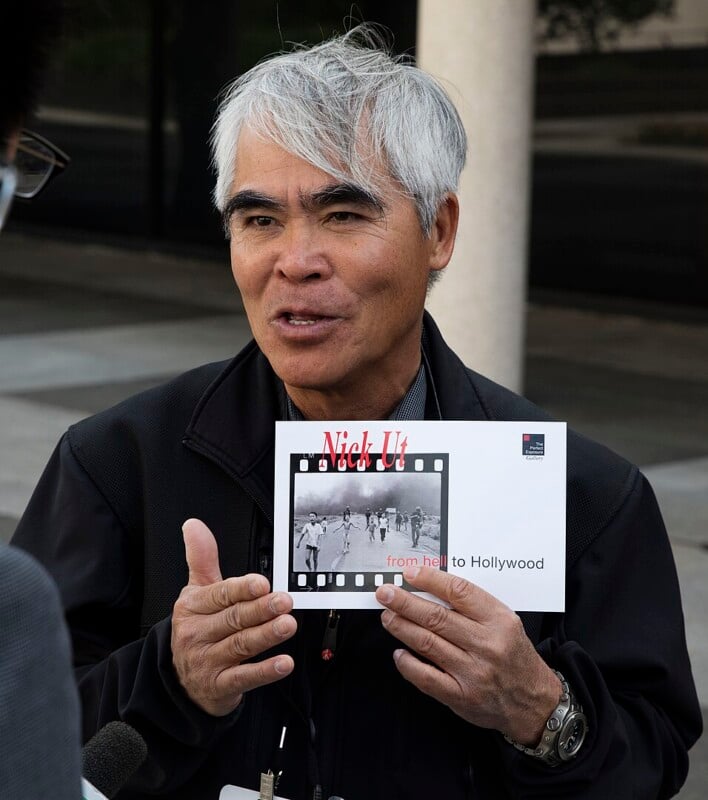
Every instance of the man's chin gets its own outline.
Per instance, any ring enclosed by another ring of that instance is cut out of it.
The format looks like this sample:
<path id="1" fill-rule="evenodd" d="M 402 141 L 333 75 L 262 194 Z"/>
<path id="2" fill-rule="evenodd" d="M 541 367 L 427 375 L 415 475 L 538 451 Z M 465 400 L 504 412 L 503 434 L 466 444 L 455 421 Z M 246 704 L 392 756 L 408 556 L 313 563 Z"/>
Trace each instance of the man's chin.
<path id="1" fill-rule="evenodd" d="M 349 381 L 345 370 L 337 369 L 335 359 L 312 358 L 305 355 L 286 358 L 270 358 L 269 360 L 274 371 L 288 389 L 297 392 L 321 392 L 325 394 L 336 393 L 339 389 L 344 390 Z"/>
<path id="2" fill-rule="evenodd" d="M 302 375 L 285 375 L 279 374 L 276 369 L 276 372 L 283 382 L 289 394 L 293 395 L 306 393 L 311 394 L 321 394 L 324 396 L 338 394 L 344 390 L 340 383 L 332 383 L 331 379 L 318 379 L 311 376 L 305 381 Z"/>

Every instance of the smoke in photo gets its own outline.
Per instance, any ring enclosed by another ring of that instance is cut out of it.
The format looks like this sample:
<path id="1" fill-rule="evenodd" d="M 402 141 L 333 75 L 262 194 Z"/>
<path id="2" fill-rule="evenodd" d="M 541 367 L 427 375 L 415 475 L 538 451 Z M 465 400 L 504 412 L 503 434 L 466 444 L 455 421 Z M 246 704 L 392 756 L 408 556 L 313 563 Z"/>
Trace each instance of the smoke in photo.
<path id="1" fill-rule="evenodd" d="M 295 475 L 294 510 L 295 515 L 307 515 L 311 510 L 322 516 L 340 515 L 348 505 L 352 512 L 361 512 L 366 509 L 390 508 L 411 510 L 420 505 L 427 514 L 440 515 L 441 493 L 441 473 L 399 473 L 393 472 L 371 473 L 329 473 L 299 473 Z"/>

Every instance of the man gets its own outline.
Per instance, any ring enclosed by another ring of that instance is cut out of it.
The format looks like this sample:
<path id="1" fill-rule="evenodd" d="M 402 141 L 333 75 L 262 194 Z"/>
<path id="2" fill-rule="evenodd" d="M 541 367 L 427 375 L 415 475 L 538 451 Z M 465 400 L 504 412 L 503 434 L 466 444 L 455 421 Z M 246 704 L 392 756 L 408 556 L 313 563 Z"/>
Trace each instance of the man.
<path id="1" fill-rule="evenodd" d="M 320 538 L 324 532 L 321 524 L 317 520 L 317 515 L 314 511 L 309 513 L 309 521 L 303 526 L 301 535 L 296 546 L 298 550 L 302 541 L 306 536 L 306 546 L 307 554 L 305 560 L 309 571 L 317 571 Z"/>
<path id="2" fill-rule="evenodd" d="M 700 715 L 687 656 L 678 588 L 669 545 L 651 490 L 635 467 L 574 433 L 569 433 L 566 613 L 518 615 L 478 587 L 431 568 L 406 570 L 407 583 L 448 601 L 449 609 L 387 584 L 376 590 L 384 612 L 333 612 L 292 612 L 292 598 L 268 586 L 272 552 L 274 422 L 279 419 L 548 419 L 538 408 L 463 367 L 423 309 L 429 283 L 451 258 L 458 216 L 457 183 L 465 158 L 465 134 L 451 101 L 429 75 L 389 56 L 355 31 L 340 39 L 264 61 L 237 81 L 226 96 L 215 127 L 216 195 L 231 241 L 231 261 L 255 340 L 230 363 L 202 367 L 69 429 L 52 458 L 17 533 L 17 541 L 43 559 L 60 582 L 73 635 L 87 732 L 117 717 L 133 724 L 147 740 L 151 758 L 124 797 L 216 798 L 224 783 L 257 790 L 261 772 L 283 770 L 276 794 L 294 800 L 313 797 L 375 798 L 664 797 L 676 791 L 687 773 L 687 750 L 700 732 Z M 370 373 L 388 376 L 375 394 L 354 391 Z M 178 530 L 183 525 L 186 565 Z"/>
<path id="3" fill-rule="evenodd" d="M 389 524 L 389 520 L 387 512 L 383 512 L 379 518 L 379 527 L 380 539 L 381 543 L 384 543 L 388 529 Z"/>
<path id="4" fill-rule="evenodd" d="M 411 517 L 411 525 L 412 541 L 413 547 L 417 547 L 423 520 L 423 515 L 421 507 L 417 506 Z"/>
<path id="5" fill-rule="evenodd" d="M 80 796 L 80 747 L 78 698 L 71 669 L 70 644 L 56 587 L 44 569 L 25 553 L 0 543 L 0 795 L 7 800 L 50 797 L 60 800 L 77 800 Z M 10 0 L 2 9 L 4 41 L 0 49 L 0 230 L 8 214 L 17 189 L 26 197 L 36 195 L 54 171 L 54 166 L 34 156 L 32 175 L 26 169 L 26 151 L 19 150 L 23 158 L 17 165 L 13 164 L 19 148 L 26 148 L 31 137 L 22 134 L 22 123 L 34 106 L 47 59 L 47 50 L 56 37 L 61 12 L 60 3 L 49 0 Z"/>

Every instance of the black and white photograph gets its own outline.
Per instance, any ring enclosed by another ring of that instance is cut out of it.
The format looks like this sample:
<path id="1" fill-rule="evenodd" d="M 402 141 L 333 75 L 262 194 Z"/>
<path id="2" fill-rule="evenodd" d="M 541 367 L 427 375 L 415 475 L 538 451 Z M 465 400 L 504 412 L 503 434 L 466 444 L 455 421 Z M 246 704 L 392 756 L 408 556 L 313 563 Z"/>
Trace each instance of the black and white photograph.
<path id="1" fill-rule="evenodd" d="M 400 573 L 404 567 L 423 564 L 444 568 L 446 563 L 447 521 L 447 492 L 446 457 L 427 455 L 406 457 L 407 470 L 369 471 L 319 471 L 317 458 L 307 462 L 308 470 L 300 471 L 301 461 L 293 457 L 293 464 L 299 467 L 293 471 L 291 573 Z"/>

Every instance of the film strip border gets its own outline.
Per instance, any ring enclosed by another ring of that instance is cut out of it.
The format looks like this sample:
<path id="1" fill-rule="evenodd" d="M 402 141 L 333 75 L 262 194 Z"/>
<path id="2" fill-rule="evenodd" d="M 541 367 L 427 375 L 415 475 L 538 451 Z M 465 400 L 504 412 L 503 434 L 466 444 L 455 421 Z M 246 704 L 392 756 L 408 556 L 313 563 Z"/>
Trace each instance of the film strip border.
<path id="1" fill-rule="evenodd" d="M 410 453 L 396 457 L 395 463 L 391 464 L 390 457 L 383 453 L 368 453 L 368 461 L 356 454 L 357 461 L 352 464 L 344 457 L 337 459 L 333 465 L 329 457 L 323 458 L 322 454 L 302 454 L 290 453 L 290 477 L 291 527 L 294 519 L 294 475 L 301 473 L 365 473 L 388 472 L 411 473 L 437 473 L 441 476 L 440 517 L 440 557 L 431 557 L 431 565 L 447 570 L 447 528 L 449 453 Z M 388 583 L 411 588 L 403 579 L 400 571 L 406 564 L 395 564 L 399 571 L 382 570 L 342 572 L 292 570 L 292 560 L 289 575 L 289 591 L 372 592 L 380 585 Z M 294 536 L 294 530 L 290 529 L 291 541 Z"/>
<path id="2" fill-rule="evenodd" d="M 431 472 L 447 473 L 448 464 L 448 454 L 423 453 L 405 454 L 377 453 L 355 454 L 347 456 L 338 455 L 333 461 L 331 457 L 320 454 L 299 454 L 291 453 L 291 474 L 308 472 L 313 473 L 343 472 L 347 473 L 386 472 L 418 473 Z"/>
<path id="3" fill-rule="evenodd" d="M 373 592 L 377 587 L 386 583 L 410 588 L 399 572 L 293 572 L 290 577 L 290 585 L 289 590 L 293 592 L 313 591 L 336 592 Z"/>

